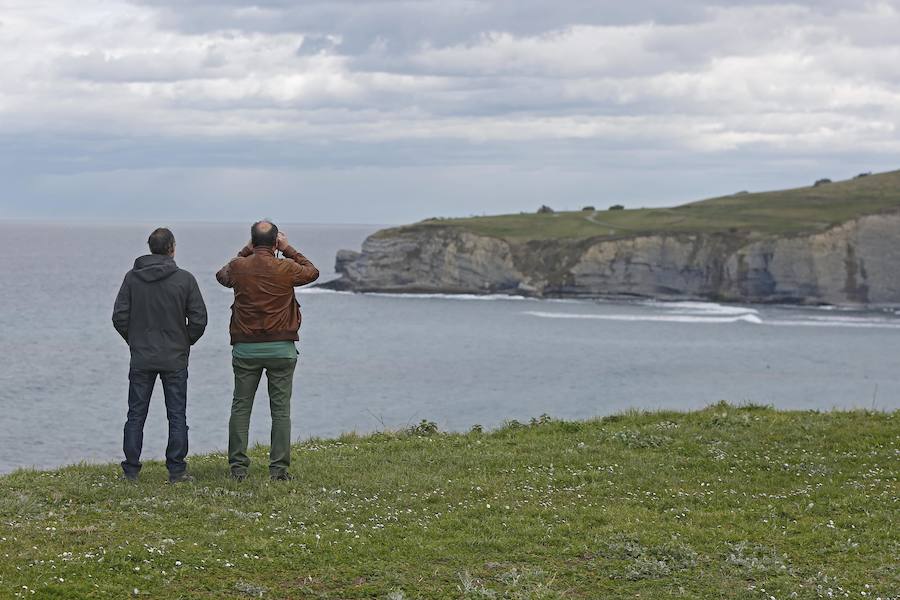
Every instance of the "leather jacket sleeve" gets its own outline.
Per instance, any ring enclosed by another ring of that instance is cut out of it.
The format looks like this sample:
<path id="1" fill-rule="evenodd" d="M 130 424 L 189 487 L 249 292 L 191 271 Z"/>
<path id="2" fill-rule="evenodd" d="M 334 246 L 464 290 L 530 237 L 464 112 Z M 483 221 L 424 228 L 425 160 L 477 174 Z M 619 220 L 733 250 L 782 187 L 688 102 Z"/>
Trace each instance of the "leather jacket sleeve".
<path id="1" fill-rule="evenodd" d="M 231 280 L 230 268 L 235 259 L 233 259 L 216 273 L 216 278 L 219 283 L 225 287 L 231 288 L 235 285 L 232 279 Z M 245 245 L 238 253 L 236 258 L 246 257 L 252 255 L 253 252 Z"/>
<path id="2" fill-rule="evenodd" d="M 287 246 L 283 251 L 283 255 L 290 260 L 292 280 L 294 286 L 301 286 L 312 282 L 318 279 L 319 275 L 319 270 L 301 253 L 291 246 Z"/>

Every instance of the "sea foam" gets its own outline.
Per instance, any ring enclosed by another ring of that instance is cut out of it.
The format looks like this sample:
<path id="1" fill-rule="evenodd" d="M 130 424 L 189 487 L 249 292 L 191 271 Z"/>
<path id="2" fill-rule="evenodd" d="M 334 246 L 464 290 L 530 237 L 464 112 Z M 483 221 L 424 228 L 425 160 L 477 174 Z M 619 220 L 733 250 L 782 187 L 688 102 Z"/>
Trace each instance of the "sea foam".
<path id="1" fill-rule="evenodd" d="M 595 314 L 536 311 L 525 311 L 521 314 L 548 319 L 576 319 L 623 322 L 654 322 L 716 324 L 745 323 L 782 327 L 826 327 L 849 328 L 900 329 L 900 321 L 873 317 L 841 317 L 811 316 L 803 318 L 780 319 L 776 317 L 763 318 L 756 312 L 731 315 L 723 315 L 711 314 L 707 316 L 672 313 L 668 314 Z"/>
<path id="2" fill-rule="evenodd" d="M 659 322 L 716 324 L 744 322 L 754 324 L 763 324 L 762 318 L 754 314 L 744 314 L 728 316 L 708 316 L 673 314 L 663 315 L 613 314 L 558 313 L 539 311 L 525 311 L 523 314 L 541 318 L 556 319 L 579 319 L 628 322 Z"/>

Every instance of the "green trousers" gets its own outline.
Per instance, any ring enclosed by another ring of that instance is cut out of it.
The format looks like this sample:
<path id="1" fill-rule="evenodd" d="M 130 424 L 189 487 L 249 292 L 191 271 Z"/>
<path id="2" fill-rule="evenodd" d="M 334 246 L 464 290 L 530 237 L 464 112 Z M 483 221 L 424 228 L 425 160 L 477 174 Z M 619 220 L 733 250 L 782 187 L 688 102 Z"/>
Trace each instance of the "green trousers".
<path id="1" fill-rule="evenodd" d="M 297 361 L 297 358 L 255 358 L 249 359 L 233 358 L 232 363 L 234 374 L 234 393 L 229 426 L 229 444 L 228 453 L 230 470 L 235 474 L 246 474 L 250 464 L 247 454 L 250 418 L 255 395 L 264 369 L 267 378 L 271 417 L 270 475 L 277 475 L 286 472 L 290 464 L 291 434 L 290 406 L 292 391 L 293 376 Z"/>

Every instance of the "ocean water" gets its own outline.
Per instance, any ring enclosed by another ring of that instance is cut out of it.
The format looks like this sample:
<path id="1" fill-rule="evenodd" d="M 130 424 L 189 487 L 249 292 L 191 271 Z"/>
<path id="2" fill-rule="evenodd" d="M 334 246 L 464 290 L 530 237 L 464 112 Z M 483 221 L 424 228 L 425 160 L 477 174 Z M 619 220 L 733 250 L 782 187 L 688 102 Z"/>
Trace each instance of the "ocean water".
<path id="1" fill-rule="evenodd" d="M 309 288 L 298 292 L 304 315 L 293 405 L 293 433 L 297 439 L 404 427 L 428 418 L 445 430 L 465 430 L 477 423 L 489 427 L 545 414 L 567 419 L 588 418 L 631 409 L 696 409 L 721 400 L 759 403 L 794 409 L 866 408 L 900 409 L 900 319 L 895 313 L 697 303 L 562 301 L 493 297 L 337 293 Z M 110 324 L 113 299 L 135 256 L 145 253 L 145 240 L 154 224 L 98 225 L 0 223 L 0 471 L 32 466 L 46 468 L 77 461 L 120 461 L 122 427 L 126 413 L 128 350 Z M 232 292 L 217 285 L 213 274 L 246 242 L 248 225 L 171 224 L 177 240 L 177 263 L 197 276 L 211 317 L 207 332 L 191 355 L 188 409 L 191 452 L 225 449 L 232 380 L 227 330 Z M 339 248 L 356 248 L 377 226 L 284 226 L 293 244 L 319 265 L 323 280 L 333 276 L 333 257 Z M 163 457 L 166 426 L 161 389 L 157 386 L 145 432 L 145 459 Z M 251 424 L 252 441 L 268 439 L 268 400 L 261 384 Z"/>

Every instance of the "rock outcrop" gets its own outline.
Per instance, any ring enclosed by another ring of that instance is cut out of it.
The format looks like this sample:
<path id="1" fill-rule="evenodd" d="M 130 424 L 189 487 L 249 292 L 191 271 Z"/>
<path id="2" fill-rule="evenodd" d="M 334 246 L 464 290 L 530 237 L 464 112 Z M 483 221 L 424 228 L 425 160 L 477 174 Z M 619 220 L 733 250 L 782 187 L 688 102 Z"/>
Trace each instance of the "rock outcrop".
<path id="1" fill-rule="evenodd" d="M 499 239 L 480 236 L 454 228 L 429 228 L 424 231 L 413 228 L 402 228 L 391 232 L 378 232 L 364 241 L 361 253 L 344 250 L 338 252 L 335 269 L 343 277 L 324 286 L 359 291 L 477 293 L 514 293 L 525 276 L 515 266 L 510 245 Z"/>
<path id="2" fill-rule="evenodd" d="M 536 240 L 516 243 L 473 233 L 459 226 L 431 224 L 380 231 L 364 241 L 362 252 L 340 251 L 335 269 L 342 276 L 325 287 L 358 291 L 520 294 L 547 297 L 575 297 L 628 296 L 729 301 L 851 305 L 900 305 L 900 212 L 864 216 L 817 233 L 770 237 L 746 232 L 695 234 L 660 234 L 574 240 Z"/>

